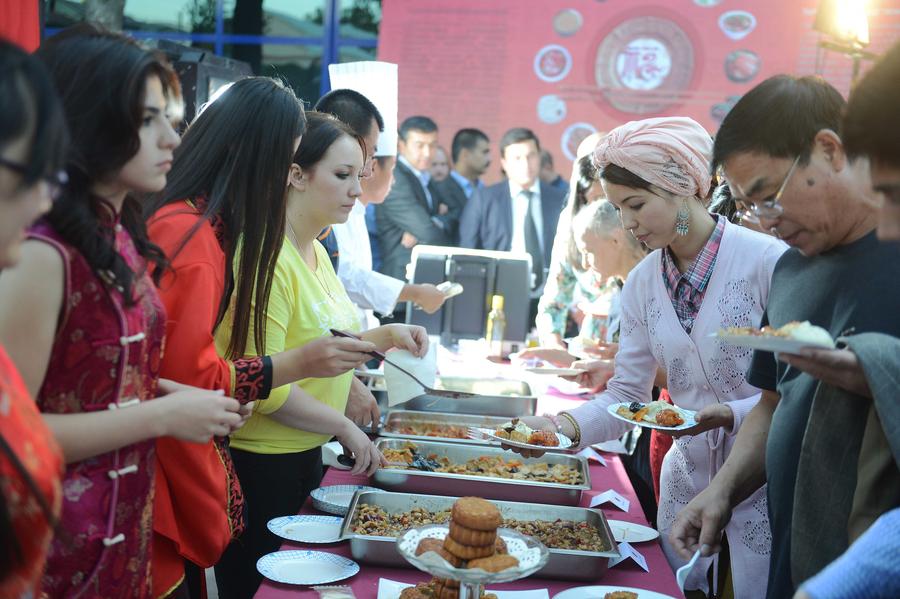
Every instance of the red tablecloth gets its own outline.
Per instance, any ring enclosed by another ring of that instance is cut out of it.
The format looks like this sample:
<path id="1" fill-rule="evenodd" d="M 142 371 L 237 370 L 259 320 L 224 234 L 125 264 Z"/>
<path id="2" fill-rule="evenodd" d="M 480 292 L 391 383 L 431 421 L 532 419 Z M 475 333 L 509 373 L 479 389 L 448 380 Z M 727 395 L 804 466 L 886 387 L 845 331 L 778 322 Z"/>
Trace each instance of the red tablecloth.
<path id="1" fill-rule="evenodd" d="M 490 586 L 502 590 L 518 590 L 547 588 L 551 596 L 566 589 L 593 584 L 642 588 L 682 598 L 674 577 L 658 543 L 638 543 L 634 546 L 646 557 L 650 572 L 646 573 L 630 559 L 609 570 L 601 579 L 593 582 L 560 581 L 532 576 L 523 580 Z M 583 495 L 581 506 L 588 506 L 591 497 L 609 489 L 614 489 L 631 502 L 628 514 L 613 507 L 603 507 L 608 518 L 648 525 L 621 461 L 615 454 L 604 454 L 607 464 L 606 468 L 591 461 L 590 472 L 593 489 Z M 378 580 L 382 577 L 405 582 L 414 583 L 430 579 L 429 575 L 413 568 L 388 568 L 361 564 L 361 571 L 349 580 L 334 584 L 346 584 L 351 586 L 358 599 L 374 599 L 377 595 Z M 291 597 L 315 598 L 317 593 L 307 588 L 277 583 L 265 580 L 255 597 L 259 599 L 275 599 Z M 570 408 L 582 401 L 567 395 L 543 396 L 539 402 L 539 413 Z M 351 476 L 348 472 L 331 468 L 325 475 L 322 485 L 371 484 L 365 476 Z M 332 552 L 350 558 L 349 543 L 345 542 L 333 546 L 311 545 L 287 541 L 281 549 L 311 549 Z M 308 501 L 300 513 L 317 513 Z"/>

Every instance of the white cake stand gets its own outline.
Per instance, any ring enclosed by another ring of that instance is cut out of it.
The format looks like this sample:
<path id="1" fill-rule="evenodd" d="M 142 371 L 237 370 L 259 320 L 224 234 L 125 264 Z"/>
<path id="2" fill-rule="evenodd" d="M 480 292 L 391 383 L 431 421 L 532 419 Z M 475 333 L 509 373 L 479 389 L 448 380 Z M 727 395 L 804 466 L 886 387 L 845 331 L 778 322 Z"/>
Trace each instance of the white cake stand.
<path id="1" fill-rule="evenodd" d="M 519 559 L 519 566 L 495 573 L 479 569 L 471 569 L 455 568 L 437 553 L 430 551 L 418 556 L 415 553 L 421 539 L 426 538 L 444 539 L 448 533 L 448 525 L 429 525 L 407 530 L 397 540 L 398 551 L 408 561 L 417 568 L 434 576 L 460 581 L 460 599 L 479 599 L 486 584 L 507 582 L 524 578 L 541 569 L 546 563 L 549 557 L 549 551 L 544 545 L 535 539 L 512 530 L 503 528 L 498 529 L 498 534 L 506 544 L 508 554 Z"/>

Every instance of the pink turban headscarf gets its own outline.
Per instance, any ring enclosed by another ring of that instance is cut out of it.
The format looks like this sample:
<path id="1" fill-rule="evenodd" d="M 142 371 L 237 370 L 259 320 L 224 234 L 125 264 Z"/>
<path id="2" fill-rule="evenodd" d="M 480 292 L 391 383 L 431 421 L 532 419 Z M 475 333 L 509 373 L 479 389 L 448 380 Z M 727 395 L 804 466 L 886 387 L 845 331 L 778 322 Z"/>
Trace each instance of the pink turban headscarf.
<path id="1" fill-rule="evenodd" d="M 593 154 L 593 163 L 599 170 L 612 163 L 629 171 L 656 186 L 679 196 L 698 196 L 706 199 L 711 185 L 710 167 L 713 143 L 709 134 L 698 122 L 686 117 L 661 117 L 629 122 L 612 130 L 597 146 Z"/>

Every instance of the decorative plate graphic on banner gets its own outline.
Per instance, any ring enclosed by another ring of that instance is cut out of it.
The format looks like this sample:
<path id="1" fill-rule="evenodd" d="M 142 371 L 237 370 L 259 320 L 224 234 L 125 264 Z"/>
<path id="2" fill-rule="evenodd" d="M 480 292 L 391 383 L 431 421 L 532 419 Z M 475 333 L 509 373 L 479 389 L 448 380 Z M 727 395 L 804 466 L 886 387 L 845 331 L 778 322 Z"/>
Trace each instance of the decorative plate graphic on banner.
<path id="1" fill-rule="evenodd" d="M 549 124 L 555 124 L 561 122 L 565 117 L 567 113 L 566 102 L 558 96 L 553 94 L 541 96 L 537 104 L 537 110 L 538 118 L 543 122 Z"/>
<path id="2" fill-rule="evenodd" d="M 581 14 L 578 10 L 569 8 L 560 11 L 553 17 L 553 28 L 558 35 L 565 37 L 572 36 L 580 30 L 583 24 L 583 18 Z"/>
<path id="3" fill-rule="evenodd" d="M 749 12 L 738 10 L 724 12 L 719 18 L 718 23 L 720 28 L 729 39 L 737 41 L 742 39 L 755 29 L 757 22 L 755 16 Z"/>
<path id="4" fill-rule="evenodd" d="M 722 122 L 727 114 L 740 98 L 741 96 L 737 95 L 727 96 L 725 101 L 713 105 L 710 110 L 711 117 L 716 121 L 720 123 Z"/>
<path id="5" fill-rule="evenodd" d="M 732 51 L 726 58 L 724 64 L 724 68 L 726 75 L 730 81 L 738 83 L 744 83 L 753 79 L 759 72 L 761 64 L 761 59 L 755 52 L 748 50 L 743 49 Z"/>
<path id="6" fill-rule="evenodd" d="M 681 95 L 690 85 L 694 68 L 694 47 L 688 36 L 676 23 L 664 18 L 651 16 L 630 19 L 615 27 L 599 45 L 595 63 L 595 74 L 596 82 L 606 100 L 616 109 L 630 114 L 644 114 L 660 112 L 680 101 Z"/>
<path id="7" fill-rule="evenodd" d="M 561 139 L 561 148 L 567 159 L 575 161 L 578 147 L 585 138 L 598 130 L 592 125 L 585 122 L 579 122 L 568 126 L 563 133 Z"/>
<path id="8" fill-rule="evenodd" d="M 572 65 L 572 58 L 570 53 L 567 49 L 559 45 L 553 44 L 543 47 L 536 55 L 534 61 L 534 70 L 537 76 L 542 80 L 546 82 L 557 82 L 565 78 L 571 69 Z"/>

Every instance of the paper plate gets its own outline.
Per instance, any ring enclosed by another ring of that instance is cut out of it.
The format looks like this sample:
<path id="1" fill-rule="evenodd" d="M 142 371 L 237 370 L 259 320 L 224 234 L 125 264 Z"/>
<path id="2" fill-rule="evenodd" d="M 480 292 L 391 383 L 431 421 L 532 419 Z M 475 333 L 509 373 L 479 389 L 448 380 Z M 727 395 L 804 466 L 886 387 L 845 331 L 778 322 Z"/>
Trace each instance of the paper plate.
<path id="1" fill-rule="evenodd" d="M 272 519 L 267 524 L 268 529 L 276 535 L 289 540 L 307 543 L 332 543 L 341 541 L 340 530 L 343 519 L 335 516 L 307 515 L 291 515 Z"/>
<path id="2" fill-rule="evenodd" d="M 652 528 L 638 524 L 619 520 L 607 520 L 614 537 L 617 542 L 625 542 L 634 543 L 651 541 L 659 537 L 659 532 Z"/>
<path id="3" fill-rule="evenodd" d="M 675 599 L 674 597 L 657 592 L 630 587 L 620 586 L 586 586 L 569 589 L 553 596 L 553 599 L 591 599 L 596 598 L 601 599 L 605 594 L 617 591 L 626 591 L 636 593 L 639 599 Z"/>
<path id="4" fill-rule="evenodd" d="M 559 446 L 552 446 L 536 445 L 512 440 L 500 437 L 496 435 L 494 429 L 480 428 L 473 427 L 469 429 L 469 437 L 474 439 L 485 438 L 500 442 L 507 445 L 521 448 L 534 449 L 543 451 L 564 450 L 568 449 L 572 447 L 572 441 L 567 437 L 559 433 L 555 433 L 559 442 Z"/>
<path id="5" fill-rule="evenodd" d="M 607 409 L 610 415 L 620 420 L 636 425 L 647 428 L 669 431 L 677 431 L 687 429 L 696 425 L 695 412 L 675 406 L 670 407 L 679 412 L 684 420 L 683 424 L 676 427 L 670 427 L 644 421 L 634 421 L 619 415 L 615 411 L 621 406 L 629 406 L 628 402 L 610 404 Z"/>
<path id="6" fill-rule="evenodd" d="M 364 491 L 377 491 L 378 489 L 372 487 L 359 485 L 334 485 L 315 489 L 310 494 L 314 508 L 327 513 L 343 516 L 347 514 L 352 497 L 357 490 Z"/>
<path id="7" fill-rule="evenodd" d="M 523 370 L 530 373 L 545 375 L 566 376 L 574 376 L 588 372 L 582 369 L 547 367 L 528 367 Z"/>
<path id="8" fill-rule="evenodd" d="M 814 349 L 835 349 L 826 345 L 806 342 L 783 337 L 758 335 L 744 335 L 721 333 L 712 335 L 731 345 L 776 353 L 799 353 L 801 350 L 809 348 Z"/>
<path id="9" fill-rule="evenodd" d="M 308 585 L 325 584 L 349 578 L 359 572 L 360 568 L 357 563 L 342 556 L 325 552 L 301 550 L 272 552 L 260 558 L 257 563 L 257 570 L 267 578 L 276 582 L 300 585 Z"/>

